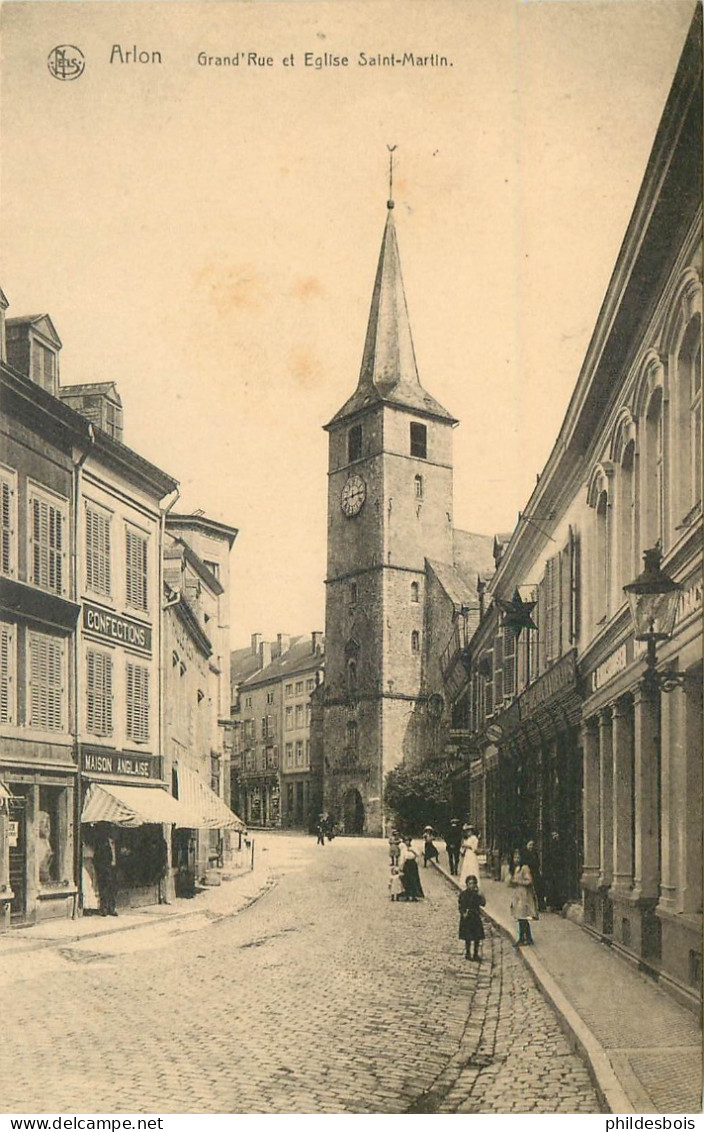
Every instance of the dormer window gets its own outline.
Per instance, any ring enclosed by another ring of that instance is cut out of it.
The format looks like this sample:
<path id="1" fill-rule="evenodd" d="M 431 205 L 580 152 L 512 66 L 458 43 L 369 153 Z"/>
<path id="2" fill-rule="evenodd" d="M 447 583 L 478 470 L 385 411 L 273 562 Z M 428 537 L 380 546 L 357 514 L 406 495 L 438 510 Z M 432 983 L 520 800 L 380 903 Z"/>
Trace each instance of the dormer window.
<path id="1" fill-rule="evenodd" d="M 35 340 L 32 344 L 32 379 L 49 393 L 54 394 L 56 383 L 56 355 L 52 350 Z"/>
<path id="2" fill-rule="evenodd" d="M 410 425 L 410 456 L 422 459 L 427 459 L 427 427 L 424 425 L 413 421 Z"/>
<path id="3" fill-rule="evenodd" d="M 362 425 L 355 425 L 348 431 L 348 462 L 352 462 L 361 459 L 362 455 Z"/>

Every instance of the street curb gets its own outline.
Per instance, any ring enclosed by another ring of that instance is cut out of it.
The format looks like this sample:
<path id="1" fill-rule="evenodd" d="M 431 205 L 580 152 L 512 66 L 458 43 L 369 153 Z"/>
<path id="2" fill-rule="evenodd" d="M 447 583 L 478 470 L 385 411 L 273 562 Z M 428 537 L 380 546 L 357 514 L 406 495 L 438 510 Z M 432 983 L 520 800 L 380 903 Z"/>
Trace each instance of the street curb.
<path id="1" fill-rule="evenodd" d="M 564 1032 L 575 1050 L 585 1063 L 604 1111 L 613 1114 L 632 1114 L 640 1110 L 634 1108 L 617 1075 L 606 1051 L 534 953 L 516 947 L 516 952 L 528 969 L 536 985 L 552 1007 Z M 494 915 L 485 908 L 483 912 L 506 938 L 513 940 L 512 932 Z M 459 882 L 433 860 L 432 865 L 454 889 L 460 890 Z"/>
<path id="2" fill-rule="evenodd" d="M 103 930 L 80 933 L 59 939 L 46 939 L 28 940 L 26 945 L 16 946 L 16 940 L 12 939 L 13 947 L 6 957 L 10 959 L 15 955 L 25 954 L 54 947 L 60 949 L 74 944 L 118 934 L 142 930 L 159 925 L 176 924 L 198 915 L 204 915 L 209 919 L 209 926 L 227 919 L 233 918 L 256 903 L 277 885 L 278 881 L 275 877 L 268 877 L 256 893 L 235 910 L 219 912 L 203 907 L 180 911 L 152 919 L 146 919 L 142 922 L 126 924 L 117 924 Z M 2 938 L 10 938 L 9 934 L 0 938 L 0 958 L 2 955 Z M 76 919 L 83 920 L 83 916 Z"/>

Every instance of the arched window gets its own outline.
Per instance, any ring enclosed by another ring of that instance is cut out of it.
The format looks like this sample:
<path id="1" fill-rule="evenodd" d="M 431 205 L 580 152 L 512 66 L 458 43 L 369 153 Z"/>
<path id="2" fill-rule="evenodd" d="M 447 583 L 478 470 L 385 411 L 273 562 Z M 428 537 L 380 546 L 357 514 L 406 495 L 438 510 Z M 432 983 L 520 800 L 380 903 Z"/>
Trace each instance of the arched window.
<path id="1" fill-rule="evenodd" d="M 701 447 L 702 443 L 701 410 L 702 397 L 701 378 L 702 361 L 701 320 L 698 314 L 688 325 L 678 357 L 677 372 L 679 413 L 677 440 L 682 467 L 679 479 L 680 506 L 676 517 L 677 521 L 684 517 L 701 499 Z"/>
<path id="2" fill-rule="evenodd" d="M 411 649 L 413 653 L 420 653 L 420 634 L 417 630 L 413 630 L 411 634 Z"/>
<path id="3" fill-rule="evenodd" d="M 415 499 L 423 499 L 423 477 L 420 475 L 416 475 L 414 479 Z"/>
<path id="4" fill-rule="evenodd" d="M 623 586 L 631 581 L 640 571 L 636 550 L 635 509 L 635 480 L 634 476 L 635 440 L 630 440 L 623 452 L 618 473 L 618 493 L 617 512 L 618 534 L 618 561 L 617 576 L 618 594 L 616 605 L 620 605 L 623 597 L 621 591 Z"/>
<path id="5" fill-rule="evenodd" d="M 642 475 L 640 496 L 641 502 L 641 541 L 643 549 L 653 547 L 658 541 L 664 544 L 664 490 L 662 396 L 662 387 L 658 386 L 654 390 L 648 404 L 643 429 Z"/>
<path id="6" fill-rule="evenodd" d="M 362 425 L 355 425 L 348 431 L 348 462 L 356 461 L 362 457 Z"/>
<path id="7" fill-rule="evenodd" d="M 411 583 L 410 591 L 411 589 L 411 602 L 415 603 L 419 603 L 419 583 L 415 581 Z"/>
<path id="8" fill-rule="evenodd" d="M 587 501 L 593 512 L 590 543 L 591 549 L 587 560 L 591 556 L 590 583 L 590 597 L 591 619 L 593 625 L 600 625 L 606 620 L 610 612 L 610 590 L 612 578 L 612 561 L 614 550 L 612 543 L 611 516 L 611 489 L 610 480 L 614 473 L 614 466 L 608 460 L 594 469 L 590 478 Z"/>

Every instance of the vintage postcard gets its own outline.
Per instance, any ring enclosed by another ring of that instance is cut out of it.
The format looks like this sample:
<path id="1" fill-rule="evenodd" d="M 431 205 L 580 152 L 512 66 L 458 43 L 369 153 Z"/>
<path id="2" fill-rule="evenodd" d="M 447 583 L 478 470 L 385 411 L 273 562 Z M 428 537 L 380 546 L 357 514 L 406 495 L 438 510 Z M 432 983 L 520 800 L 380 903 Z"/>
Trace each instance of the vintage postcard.
<path id="1" fill-rule="evenodd" d="M 0 549 L 0 1127 L 94 1128 L 175 1129 L 186 1113 L 213 1120 L 240 1115 L 579 1115 L 608 1130 L 648 1112 L 661 1128 L 693 1128 L 701 1103 L 702 799 L 701 367 L 702 5 L 691 0 L 296 0 L 7 2 L 1 16 Z"/>

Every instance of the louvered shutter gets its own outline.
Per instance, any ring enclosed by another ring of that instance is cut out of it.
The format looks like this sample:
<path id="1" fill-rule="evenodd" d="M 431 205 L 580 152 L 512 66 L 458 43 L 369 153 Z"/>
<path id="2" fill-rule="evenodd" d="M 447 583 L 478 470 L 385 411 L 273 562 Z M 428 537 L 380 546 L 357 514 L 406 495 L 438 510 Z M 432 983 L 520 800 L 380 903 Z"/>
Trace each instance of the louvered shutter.
<path id="1" fill-rule="evenodd" d="M 12 626 L 3 623 L 0 627 L 0 723 L 10 724 L 14 723 L 14 671 L 15 667 L 14 634 Z"/>
<path id="2" fill-rule="evenodd" d="M 503 632 L 503 691 L 504 697 L 508 699 L 513 698 L 516 692 L 516 648 L 517 644 L 516 637 L 510 629 L 504 627 Z"/>
<path id="3" fill-rule="evenodd" d="M 496 709 L 500 708 L 504 699 L 503 664 L 503 641 L 502 630 L 499 630 L 494 642 L 494 704 Z"/>
<path id="4" fill-rule="evenodd" d="M 110 523 L 109 518 L 89 506 L 86 511 L 86 550 L 87 584 L 89 588 L 95 592 L 109 594 L 111 585 L 110 558 Z"/>
<path id="5" fill-rule="evenodd" d="M 112 656 L 93 650 L 88 650 L 87 657 L 87 730 L 94 735 L 111 735 L 113 730 L 112 681 Z"/>
<path id="6" fill-rule="evenodd" d="M 14 488 L 12 482 L 4 477 L 0 477 L 0 573 L 8 575 L 13 573 L 13 544 L 14 540 L 13 517 L 13 506 Z"/>
<path id="7" fill-rule="evenodd" d="M 126 708 L 127 714 L 126 725 L 128 738 L 138 742 L 148 741 L 149 735 L 149 670 L 145 666 L 127 662 L 127 697 Z"/>
<path id="8" fill-rule="evenodd" d="M 572 528 L 570 527 L 568 541 L 561 553 L 561 596 L 560 605 L 562 646 L 561 651 L 566 651 L 574 642 L 573 609 L 573 543 Z"/>
<path id="9" fill-rule="evenodd" d="M 126 595 L 128 604 L 136 609 L 147 610 L 147 539 L 135 532 L 128 529 L 126 533 Z"/>
<path id="10" fill-rule="evenodd" d="M 59 594 L 64 593 L 65 562 L 64 529 L 64 516 L 62 510 L 43 499 L 33 496 L 30 501 L 30 538 L 31 580 L 36 585 Z"/>
<path id="11" fill-rule="evenodd" d="M 60 731 L 64 729 L 64 704 L 65 696 L 64 681 L 63 644 L 61 640 L 42 634 L 30 634 L 29 651 L 30 658 L 29 673 L 29 725 L 43 730 Z"/>

